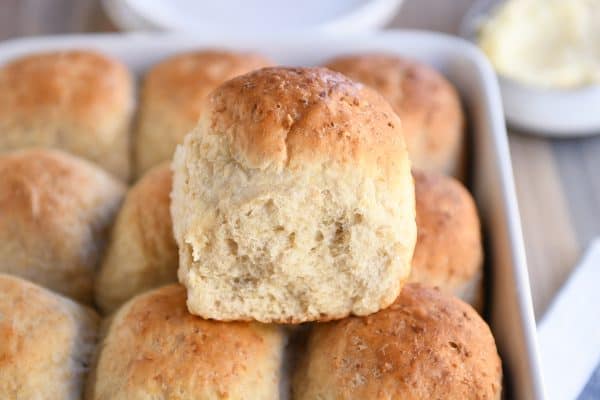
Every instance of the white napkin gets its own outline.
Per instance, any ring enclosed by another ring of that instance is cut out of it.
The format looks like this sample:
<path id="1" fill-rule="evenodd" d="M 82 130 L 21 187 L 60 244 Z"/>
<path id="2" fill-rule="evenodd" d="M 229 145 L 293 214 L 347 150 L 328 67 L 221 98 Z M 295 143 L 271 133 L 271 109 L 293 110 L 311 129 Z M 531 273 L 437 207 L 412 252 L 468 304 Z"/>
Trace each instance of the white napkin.
<path id="1" fill-rule="evenodd" d="M 600 363 L 600 238 L 596 238 L 592 243 L 566 283 L 555 298 L 538 326 L 538 336 L 547 400 L 564 400 L 577 399 Z M 600 399 L 600 393 L 596 393 L 591 396 L 586 398 Z"/>

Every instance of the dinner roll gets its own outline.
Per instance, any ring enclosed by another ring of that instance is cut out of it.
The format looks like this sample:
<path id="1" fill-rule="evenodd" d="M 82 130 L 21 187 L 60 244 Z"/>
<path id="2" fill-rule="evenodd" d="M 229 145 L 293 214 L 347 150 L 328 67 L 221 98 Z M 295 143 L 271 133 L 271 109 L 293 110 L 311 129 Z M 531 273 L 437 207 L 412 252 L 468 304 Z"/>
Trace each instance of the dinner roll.
<path id="1" fill-rule="evenodd" d="M 483 253 L 479 219 L 474 201 L 467 189 L 457 180 L 439 174 L 413 171 L 415 184 L 418 236 L 412 263 L 410 281 L 438 287 L 447 292 L 455 295 L 480 310 L 482 299 Z"/>
<path id="2" fill-rule="evenodd" d="M 173 284 L 137 296 L 124 305 L 113 318 L 99 353 L 96 367 L 88 388 L 89 400 L 117 400 L 176 399 L 180 400 L 243 399 L 279 399 L 279 384 L 282 356 L 285 343 L 283 333 L 278 327 L 246 322 L 225 323 L 207 320 L 189 314 L 185 305 L 185 289 L 179 285 Z"/>
<path id="3" fill-rule="evenodd" d="M 0 271 L 20 276 L 88 304 L 92 300 L 93 276 L 103 249 L 106 231 L 116 213 L 125 189 L 121 183 L 107 173 L 88 162 L 58 150 L 42 149 L 28 149 L 0 155 Z"/>
<path id="4" fill-rule="evenodd" d="M 427 65 L 390 54 L 364 54 L 339 57 L 325 65 L 331 69 L 342 73 L 353 79 L 375 88 L 388 100 L 401 119 L 403 131 L 413 166 L 421 170 L 434 171 L 456 176 L 462 176 L 464 172 L 464 119 L 458 94 L 452 85 L 439 73 Z"/>
<path id="5" fill-rule="evenodd" d="M 188 289 L 188 307 L 193 314 L 220 320 L 250 320 L 297 323 L 305 321 L 341 318 L 350 314 L 363 315 L 372 313 L 392 303 L 408 275 L 416 237 L 414 191 L 409 162 L 396 114 L 376 92 L 337 73 L 321 68 L 266 68 L 230 80 L 212 93 L 198 127 L 190 133 L 175 154 L 171 212 L 180 255 L 179 279 Z"/>
<path id="6" fill-rule="evenodd" d="M 178 254 L 173 234 L 169 209 L 172 174 L 168 164 L 163 164 L 152 169 L 130 189 L 118 214 L 96 282 L 95 301 L 104 312 L 111 312 L 128 299 L 141 292 L 177 281 Z"/>
<path id="7" fill-rule="evenodd" d="M 8 275 L 0 274 L 0 399 L 80 400 L 82 393 L 86 374 L 95 343 L 98 317 L 94 311 L 27 281 Z"/>
<path id="8" fill-rule="evenodd" d="M 224 51 L 209 50 L 181 54 L 168 59 L 154 66 L 146 75 L 143 84 L 137 131 L 135 139 L 135 151 L 136 173 L 138 177 L 149 168 L 165 160 L 171 160 L 176 145 L 182 142 L 184 135 L 194 128 L 203 109 L 203 102 L 208 93 L 225 81 L 239 75 L 271 64 L 271 61 L 260 55 L 252 53 L 239 53 Z"/>
<path id="9" fill-rule="evenodd" d="M 488 326 L 472 308 L 455 297 L 415 284 L 408 284 L 403 289 L 400 296 L 392 306 L 368 317 L 355 317 L 335 322 L 315 325 L 311 334 L 307 350 L 295 374 L 293 388 L 295 400 L 345 400 L 358 399 L 380 400 L 397 399 L 408 400 L 439 399 L 454 400 L 501 399 L 502 370 L 494 339 Z"/>
<path id="10" fill-rule="evenodd" d="M 133 106 L 132 78 L 127 70 L 121 63 L 106 56 L 92 51 L 60 51 L 32 55 L 17 59 L 0 68 L 0 152 L 36 146 L 59 148 L 94 162 L 121 179 L 128 179 L 130 166 L 129 127 Z"/>

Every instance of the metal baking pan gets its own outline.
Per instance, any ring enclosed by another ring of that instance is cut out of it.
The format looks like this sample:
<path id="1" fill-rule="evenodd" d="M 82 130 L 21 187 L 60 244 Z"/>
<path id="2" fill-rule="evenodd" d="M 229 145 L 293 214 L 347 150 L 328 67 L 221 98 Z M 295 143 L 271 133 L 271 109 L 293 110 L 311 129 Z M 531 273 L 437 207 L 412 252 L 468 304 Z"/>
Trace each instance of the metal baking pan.
<path id="1" fill-rule="evenodd" d="M 414 31 L 387 31 L 357 36 L 304 35 L 256 37 L 249 35 L 216 33 L 208 36 L 194 37 L 177 34 L 122 34 L 76 35 L 29 38 L 7 41 L 0 45 L 0 65 L 22 54 L 66 48 L 90 48 L 106 52 L 121 60 L 135 72 L 139 74 L 158 61 L 172 54 L 193 49 L 218 47 L 259 51 L 286 65 L 317 65 L 334 56 L 345 53 L 382 51 L 396 53 L 426 62 L 441 71 L 459 89 L 467 115 L 471 141 L 469 186 L 474 194 L 482 220 L 486 244 L 487 292 L 488 305 L 485 314 L 494 334 L 504 366 L 505 384 L 504 397 L 512 399 L 544 399 L 535 336 L 535 327 L 522 234 L 501 100 L 495 75 L 485 58 L 474 46 L 463 40 L 440 34 Z"/>

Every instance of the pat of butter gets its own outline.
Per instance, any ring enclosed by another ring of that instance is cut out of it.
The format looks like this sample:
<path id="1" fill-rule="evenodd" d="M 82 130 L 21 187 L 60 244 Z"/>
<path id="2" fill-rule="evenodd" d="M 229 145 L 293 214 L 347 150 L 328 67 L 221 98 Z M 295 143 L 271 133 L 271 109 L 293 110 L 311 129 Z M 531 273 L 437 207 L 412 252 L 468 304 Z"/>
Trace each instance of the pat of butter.
<path id="1" fill-rule="evenodd" d="M 509 0 L 502 4 L 482 26 L 479 35 L 479 45 L 501 75 L 523 83 L 542 87 L 571 88 L 600 83 L 600 0 Z"/>

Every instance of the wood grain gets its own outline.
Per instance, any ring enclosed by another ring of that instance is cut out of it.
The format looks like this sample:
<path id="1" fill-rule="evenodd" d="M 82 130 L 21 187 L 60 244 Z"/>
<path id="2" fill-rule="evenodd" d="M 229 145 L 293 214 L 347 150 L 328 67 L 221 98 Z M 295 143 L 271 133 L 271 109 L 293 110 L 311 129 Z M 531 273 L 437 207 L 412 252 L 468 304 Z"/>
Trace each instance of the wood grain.
<path id="1" fill-rule="evenodd" d="M 600 137 L 565 140 L 556 140 L 552 142 L 553 151 L 557 164 L 560 165 L 559 174 L 564 187 L 564 191 L 570 203 L 571 217 L 576 228 L 576 233 L 579 241 L 586 245 L 600 233 Z"/>
<path id="2" fill-rule="evenodd" d="M 580 246 L 571 221 L 569 207 L 557 168 L 551 142 L 534 136 L 512 133 L 509 138 L 516 187 L 520 211 L 523 221 L 523 231 L 525 242 L 534 307 L 537 316 L 543 314 L 554 294 L 562 285 L 578 258 L 580 251 Z"/>
<path id="3" fill-rule="evenodd" d="M 58 34 L 63 33 L 115 31 L 114 27 L 103 12 L 100 2 L 96 0 L 0 0 L 0 40 L 24 36 Z"/>

